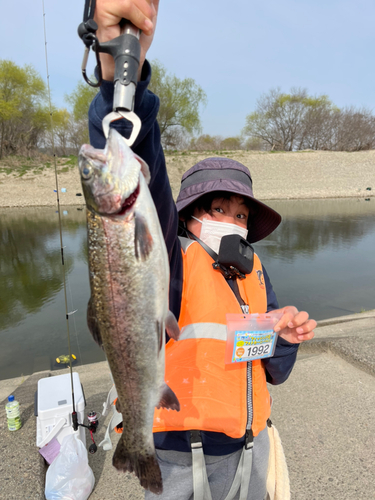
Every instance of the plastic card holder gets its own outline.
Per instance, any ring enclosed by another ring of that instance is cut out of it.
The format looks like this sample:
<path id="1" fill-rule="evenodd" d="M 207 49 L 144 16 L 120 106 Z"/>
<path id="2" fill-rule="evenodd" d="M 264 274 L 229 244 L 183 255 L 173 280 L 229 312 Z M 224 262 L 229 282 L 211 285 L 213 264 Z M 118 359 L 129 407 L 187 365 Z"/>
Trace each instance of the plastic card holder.
<path id="1" fill-rule="evenodd" d="M 256 314 L 226 314 L 227 326 L 227 336 L 225 356 L 225 363 L 227 364 L 252 361 L 258 359 L 263 359 L 273 356 L 277 340 L 278 335 L 273 329 L 282 316 L 282 312 L 274 312 L 272 311 L 268 313 Z"/>

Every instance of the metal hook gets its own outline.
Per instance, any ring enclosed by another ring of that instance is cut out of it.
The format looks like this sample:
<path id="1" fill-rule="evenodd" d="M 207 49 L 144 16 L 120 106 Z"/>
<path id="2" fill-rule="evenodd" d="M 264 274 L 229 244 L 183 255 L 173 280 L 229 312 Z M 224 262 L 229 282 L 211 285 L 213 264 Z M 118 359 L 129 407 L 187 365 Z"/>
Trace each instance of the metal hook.
<path id="1" fill-rule="evenodd" d="M 86 82 L 91 86 L 96 88 L 100 86 L 102 82 L 102 74 L 101 63 L 99 55 L 99 45 L 98 40 L 94 34 L 89 34 L 85 36 L 92 40 L 93 47 L 96 57 L 97 64 L 96 69 L 98 76 L 98 82 L 92 82 L 88 77 L 86 71 L 87 64 L 90 50 L 90 46 L 86 45 L 85 49 L 81 68 L 83 77 Z"/>
<path id="2" fill-rule="evenodd" d="M 139 117 L 132 111 L 114 111 L 105 116 L 102 123 L 103 129 L 106 140 L 109 134 L 110 124 L 114 121 L 124 118 L 132 123 L 133 127 L 130 137 L 128 139 L 124 138 L 125 142 L 129 147 L 132 146 L 140 131 L 141 127 L 141 121 Z"/>

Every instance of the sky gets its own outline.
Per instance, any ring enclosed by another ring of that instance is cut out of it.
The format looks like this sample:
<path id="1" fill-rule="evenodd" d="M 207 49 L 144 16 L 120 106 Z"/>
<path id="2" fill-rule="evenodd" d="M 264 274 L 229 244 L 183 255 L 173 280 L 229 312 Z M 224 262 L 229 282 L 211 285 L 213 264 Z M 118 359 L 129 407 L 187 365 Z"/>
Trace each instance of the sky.
<path id="1" fill-rule="evenodd" d="M 230 137 L 239 135 L 246 122 L 246 116 L 255 110 L 257 99 L 272 88 L 280 87 L 283 92 L 289 92 L 292 87 L 306 88 L 310 95 L 326 95 L 339 107 L 349 106 L 364 107 L 375 110 L 374 62 L 375 34 L 373 23 L 375 16 L 375 1 L 368 0 L 269 0 L 265 2 L 244 0 L 225 1 L 221 0 L 160 0 L 159 17 L 153 44 L 148 54 L 148 60 L 158 59 L 170 73 L 181 79 L 189 77 L 202 87 L 207 96 L 207 106 L 201 110 L 202 133 Z M 83 0 L 44 0 L 49 74 L 53 103 L 59 107 L 67 107 L 64 96 L 72 92 L 81 78 L 81 68 L 84 46 L 77 34 L 77 27 L 82 20 L 84 4 Z M 46 81 L 46 65 L 43 20 L 43 0 L 0 0 L 1 7 L 0 30 L 0 59 L 11 60 L 20 66 L 31 63 Z M 94 54 L 92 53 L 88 73 L 92 72 L 94 65 Z"/>

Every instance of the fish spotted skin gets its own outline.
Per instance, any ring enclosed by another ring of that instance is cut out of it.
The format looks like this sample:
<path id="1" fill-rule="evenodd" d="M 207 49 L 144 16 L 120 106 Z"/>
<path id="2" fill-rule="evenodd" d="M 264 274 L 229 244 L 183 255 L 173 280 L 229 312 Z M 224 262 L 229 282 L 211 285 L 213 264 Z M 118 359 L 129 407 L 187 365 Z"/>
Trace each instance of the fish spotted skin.
<path id="1" fill-rule="evenodd" d="M 133 472 L 137 475 L 143 487 L 157 494 L 162 492 L 162 482 L 160 470 L 155 454 L 152 430 L 155 406 L 163 405 L 179 411 L 179 404 L 174 392 L 164 383 L 164 364 L 165 320 L 170 318 L 168 308 L 169 266 L 167 252 L 155 207 L 145 179 L 149 176 L 147 165 L 139 161 L 118 132 L 111 128 L 105 150 L 95 150 L 88 145 L 81 148 L 79 161 L 82 185 L 86 200 L 91 298 L 88 307 L 88 324 L 95 341 L 104 348 L 118 394 L 118 400 L 123 418 L 123 431 L 113 457 L 113 465 L 119 470 Z"/>

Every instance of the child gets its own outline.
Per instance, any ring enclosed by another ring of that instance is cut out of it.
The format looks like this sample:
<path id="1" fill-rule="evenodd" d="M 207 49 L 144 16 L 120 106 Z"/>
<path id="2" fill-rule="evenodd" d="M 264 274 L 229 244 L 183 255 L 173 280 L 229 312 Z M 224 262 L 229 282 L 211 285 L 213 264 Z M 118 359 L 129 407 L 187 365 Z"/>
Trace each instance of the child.
<path id="1" fill-rule="evenodd" d="M 261 500 L 266 496 L 266 475 L 268 462 L 269 444 L 266 424 L 270 414 L 270 399 L 266 383 L 279 384 L 287 379 L 294 365 L 299 343 L 312 338 L 316 322 L 291 305 L 280 309 L 282 316 L 275 328 L 279 335 L 274 355 L 263 360 L 225 365 L 226 313 L 259 313 L 278 309 L 278 303 L 267 274 L 258 257 L 254 253 L 252 270 L 240 277 L 225 275 L 213 267 L 223 235 L 239 235 L 250 243 L 258 241 L 270 234 L 280 223 L 281 217 L 272 209 L 254 198 L 250 173 L 244 165 L 226 158 L 209 158 L 198 163 L 184 174 L 176 205 L 173 200 L 166 170 L 157 122 L 158 98 L 147 89 L 151 73 L 150 64 L 143 59 L 152 40 L 153 27 L 145 21 L 155 21 L 159 2 L 136 0 L 125 6 L 114 0 L 97 0 L 95 17 L 99 26 L 98 35 L 102 42 L 118 35 L 117 25 L 122 17 L 128 19 L 144 31 L 141 37 L 142 52 L 141 67 L 135 100 L 135 112 L 142 121 L 141 131 L 132 149 L 149 164 L 151 175 L 150 190 L 157 209 L 170 260 L 170 308 L 179 321 L 182 336 L 178 342 L 170 340 L 166 347 L 166 379 L 181 402 L 180 413 L 156 408 L 154 420 L 154 440 L 163 479 L 163 494 L 159 497 L 147 490 L 145 499 L 159 498 L 173 500 L 241 498 Z M 89 110 L 90 141 L 95 148 L 103 148 L 105 144 L 102 128 L 102 118 L 113 110 L 113 83 L 105 81 Z M 113 61 L 102 58 L 104 79 L 110 80 L 113 76 Z M 129 135 L 131 126 L 123 120 L 112 124 L 125 136 Z M 233 251 L 233 266 L 238 258 Z"/>

